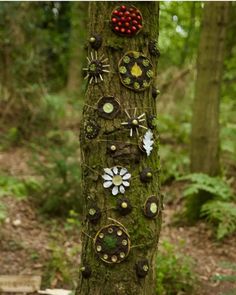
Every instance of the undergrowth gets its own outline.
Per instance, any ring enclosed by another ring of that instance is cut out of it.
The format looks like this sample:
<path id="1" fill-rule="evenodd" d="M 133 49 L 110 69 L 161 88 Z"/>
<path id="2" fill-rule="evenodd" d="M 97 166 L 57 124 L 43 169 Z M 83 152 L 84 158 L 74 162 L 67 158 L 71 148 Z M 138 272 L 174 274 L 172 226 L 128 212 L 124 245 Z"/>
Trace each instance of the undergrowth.
<path id="1" fill-rule="evenodd" d="M 81 172 L 79 158 L 79 151 L 78 142 L 72 140 L 71 142 L 68 137 L 68 142 L 64 142 L 64 144 L 55 148 L 55 146 L 50 146 L 47 148 L 41 149 L 37 145 L 33 150 L 33 158 L 30 164 L 34 170 L 36 175 L 40 177 L 38 189 L 31 190 L 30 196 L 41 212 L 51 215 L 57 215 L 59 216 L 68 214 L 69 210 L 75 210 L 76 212 L 80 212 L 82 207 L 81 188 Z"/>
<path id="2" fill-rule="evenodd" d="M 167 241 L 163 241 L 157 257 L 157 290 L 156 288 L 157 295 L 166 295 L 189 294 L 193 294 L 196 282 L 196 277 L 193 271 L 193 262 L 190 258 L 183 255 L 177 252 L 176 248 L 172 244 Z"/>
<path id="3" fill-rule="evenodd" d="M 205 218 L 210 222 L 216 227 L 216 235 L 217 239 L 221 239 L 229 235 L 234 233 L 236 230 L 236 209 L 235 196 L 228 182 L 223 179 L 219 177 L 211 177 L 208 175 L 201 173 L 193 173 L 180 178 L 177 180 L 186 180 L 191 182 L 185 187 L 183 194 L 185 198 L 199 198 L 199 194 L 202 192 L 207 192 L 211 196 L 206 202 L 202 204 L 201 209 L 201 216 Z"/>

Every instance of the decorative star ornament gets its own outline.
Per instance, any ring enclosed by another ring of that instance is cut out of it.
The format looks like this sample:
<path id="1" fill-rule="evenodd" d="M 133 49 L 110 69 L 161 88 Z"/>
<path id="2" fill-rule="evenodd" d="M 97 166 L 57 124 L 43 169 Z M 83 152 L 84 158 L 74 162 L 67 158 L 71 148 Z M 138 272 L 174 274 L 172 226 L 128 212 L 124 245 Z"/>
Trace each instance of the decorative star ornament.
<path id="1" fill-rule="evenodd" d="M 135 108 L 133 116 L 130 115 L 126 109 L 125 112 L 128 117 L 128 121 L 126 122 L 122 122 L 121 125 L 125 126 L 130 129 L 130 137 L 132 137 L 134 132 L 136 132 L 137 135 L 139 135 L 139 131 L 138 130 L 139 128 L 148 129 L 148 128 L 142 125 L 141 126 L 141 122 L 145 121 L 147 119 L 143 118 L 145 115 L 145 113 L 142 114 L 138 116 L 136 115 L 137 111 L 137 108 Z"/>
<path id="2" fill-rule="evenodd" d="M 99 82 L 103 81 L 103 74 L 105 73 L 109 73 L 110 71 L 105 68 L 107 68 L 111 66 L 108 64 L 106 64 L 106 60 L 107 62 L 108 58 L 103 59 L 104 57 L 104 55 L 98 57 L 97 51 L 94 52 L 96 53 L 91 52 L 91 60 L 88 56 L 87 58 L 88 62 L 87 68 L 83 68 L 83 70 L 87 72 L 87 74 L 84 79 L 89 79 L 89 84 L 93 83 L 93 82 L 97 84 Z"/>

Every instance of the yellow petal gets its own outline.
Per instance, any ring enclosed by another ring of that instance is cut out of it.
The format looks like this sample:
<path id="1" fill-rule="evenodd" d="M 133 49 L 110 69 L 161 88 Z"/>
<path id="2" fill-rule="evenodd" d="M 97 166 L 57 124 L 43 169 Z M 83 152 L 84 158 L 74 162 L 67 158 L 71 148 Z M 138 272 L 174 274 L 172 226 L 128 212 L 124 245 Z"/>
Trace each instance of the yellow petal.
<path id="1" fill-rule="evenodd" d="M 135 62 L 135 63 L 131 70 L 131 74 L 136 77 L 138 77 L 142 75 L 142 70 L 139 65 Z"/>

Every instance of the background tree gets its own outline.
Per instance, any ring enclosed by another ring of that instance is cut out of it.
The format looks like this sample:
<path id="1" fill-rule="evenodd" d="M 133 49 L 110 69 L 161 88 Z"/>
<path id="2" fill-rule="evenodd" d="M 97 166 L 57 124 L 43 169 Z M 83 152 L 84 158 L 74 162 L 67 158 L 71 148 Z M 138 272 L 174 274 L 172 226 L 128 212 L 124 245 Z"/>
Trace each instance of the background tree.
<path id="1" fill-rule="evenodd" d="M 191 142 L 191 171 L 205 173 L 214 176 L 220 173 L 219 152 L 220 145 L 219 136 L 219 118 L 221 82 L 222 78 L 224 61 L 224 51 L 226 36 L 226 28 L 229 14 L 228 11 L 229 2 L 209 3 L 205 2 L 201 34 L 198 52 L 196 90 L 193 108 Z M 194 196 L 189 203 L 191 214 L 191 219 L 199 217 L 201 205 L 210 197 L 204 193 L 198 196 Z"/>
<path id="2" fill-rule="evenodd" d="M 149 195 L 155 195 L 160 199 L 159 189 L 157 141 L 153 152 L 150 157 L 142 156 L 138 148 L 138 138 L 134 135 L 129 140 L 129 130 L 122 128 L 121 123 L 128 119 L 125 109 L 132 115 L 136 107 L 139 115 L 146 112 L 152 115 L 156 115 L 155 102 L 151 95 L 151 88 L 143 92 L 133 92 L 123 86 L 120 82 L 118 72 L 118 62 L 125 53 L 131 50 L 140 51 L 149 56 L 148 49 L 148 43 L 150 39 L 156 39 L 158 35 L 158 2 L 132 2 L 142 13 L 145 24 L 143 30 L 136 36 L 131 38 L 121 37 L 113 33 L 108 21 L 112 11 L 116 6 L 117 2 L 90 2 L 89 10 L 90 30 L 90 36 L 95 33 L 101 34 L 104 43 L 98 52 L 99 56 L 107 57 L 110 65 L 110 74 L 104 74 L 104 83 L 90 84 L 87 89 L 83 117 L 81 141 L 83 173 L 84 196 L 86 204 L 84 214 L 88 214 L 93 202 L 101 209 L 102 216 L 98 223 L 94 225 L 88 219 L 84 222 L 83 233 L 82 265 L 86 268 L 86 264 L 91 268 L 92 274 L 90 279 L 80 278 L 77 294 L 112 295 L 155 294 L 155 260 L 160 228 L 160 215 L 157 219 L 149 220 L 142 214 L 142 206 Z M 130 235 L 132 247 L 127 260 L 119 264 L 111 265 L 102 262 L 96 255 L 94 250 L 93 239 L 100 228 L 113 222 L 107 218 L 111 217 L 124 225 Z M 116 207 L 116 199 L 102 187 L 103 181 L 97 174 L 103 174 L 103 168 L 112 167 L 116 165 L 120 165 L 127 168 L 132 175 L 130 188 L 125 194 L 133 206 L 132 212 L 128 215 L 123 217 L 110 207 Z M 111 121 L 99 119 L 93 108 L 102 95 L 113 95 L 119 99 L 122 107 L 122 115 Z M 99 136 L 92 140 L 85 139 L 86 125 L 91 118 L 101 126 Z M 149 266 L 149 272 L 145 279 L 137 277 L 135 270 L 136 263 L 148 258 Z M 150 183 L 144 184 L 140 182 L 139 174 L 145 167 L 151 167 L 153 178 Z M 120 143 L 118 146 L 120 155 L 117 159 L 106 153 L 112 141 Z M 151 57 L 155 74 L 157 62 L 156 58 Z"/>
<path id="3" fill-rule="evenodd" d="M 79 1 L 71 3 L 71 14 L 70 19 L 71 23 L 70 40 L 70 54 L 68 71 L 67 90 L 69 94 L 73 94 L 80 93 L 81 95 L 82 85 L 82 64 L 85 58 L 84 53 L 84 45 L 86 37 L 86 31 L 81 28 L 87 28 L 88 14 L 88 3 Z M 78 61 L 82 61 L 79 64 Z"/>

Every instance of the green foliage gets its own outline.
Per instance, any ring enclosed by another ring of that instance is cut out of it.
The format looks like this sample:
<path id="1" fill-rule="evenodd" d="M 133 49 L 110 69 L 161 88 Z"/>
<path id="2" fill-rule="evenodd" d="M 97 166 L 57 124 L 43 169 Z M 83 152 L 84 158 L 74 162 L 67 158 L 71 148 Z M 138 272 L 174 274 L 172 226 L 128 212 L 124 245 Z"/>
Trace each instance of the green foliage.
<path id="1" fill-rule="evenodd" d="M 195 174 L 190 174 L 183 177 L 179 178 L 179 180 L 189 180 L 192 182 L 188 185 L 187 185 L 184 191 L 184 196 L 188 198 L 200 198 L 202 192 L 207 192 L 211 197 L 207 199 L 205 203 L 202 204 L 201 209 L 201 216 L 206 218 L 209 221 L 213 223 L 216 227 L 216 235 L 217 239 L 221 239 L 228 235 L 233 234 L 236 230 L 236 203 L 233 202 L 234 198 L 234 194 L 228 183 L 219 177 L 211 177 L 205 174 L 201 173 L 193 173 Z"/>
<path id="2" fill-rule="evenodd" d="M 201 191 L 205 191 L 211 194 L 216 198 L 223 200 L 229 200 L 233 198 L 233 193 L 230 187 L 227 182 L 226 182 L 219 177 L 212 177 L 206 174 L 202 173 L 193 173 L 179 178 L 178 180 L 187 180 L 191 181 L 191 184 L 185 187 L 184 193 L 183 193 L 185 197 L 188 197 L 196 194 L 196 195 Z"/>
<path id="3" fill-rule="evenodd" d="M 164 145 L 166 146 L 160 146 L 160 150 L 161 166 L 161 183 L 163 184 L 176 179 L 180 177 L 182 175 L 187 171 L 188 171 L 189 164 L 189 160 L 188 155 L 185 151 L 177 147 L 174 152 L 173 148 L 169 145 Z"/>
<path id="4" fill-rule="evenodd" d="M 159 115 L 157 119 L 154 120 L 154 123 L 157 127 L 160 134 L 160 145 L 159 150 L 161 162 L 161 182 L 162 184 L 175 179 L 183 175 L 188 171 L 189 163 L 188 150 L 181 145 L 189 143 L 190 124 L 188 119 L 185 114 L 180 118 L 178 118 L 179 122 L 176 122 L 177 119 L 172 115 L 166 114 L 164 115 Z"/>
<path id="5" fill-rule="evenodd" d="M 75 267 L 74 262 L 71 256 L 74 255 L 78 255 L 78 250 L 80 249 L 71 249 L 74 250 L 67 253 L 65 248 L 61 246 L 54 242 L 51 242 L 50 246 L 51 254 L 49 259 L 48 260 L 44 270 L 43 277 L 43 282 L 44 286 L 48 288 L 48 287 L 52 285 L 54 280 L 59 276 L 61 279 L 61 287 L 63 287 L 67 286 L 67 288 L 74 289 L 76 284 L 76 278 L 78 277 L 79 273 L 79 267 Z"/>
<path id="6" fill-rule="evenodd" d="M 4 204 L 1 203 L 1 199 L 0 201 L 0 225 L 1 223 L 1 222 L 5 220 L 7 214 L 6 213 L 6 209 L 4 205 Z"/>
<path id="7" fill-rule="evenodd" d="M 195 58 L 199 38 L 200 24 L 202 9 L 200 2 L 181 2 L 181 6 L 179 2 L 166 1 L 162 1 L 160 4 L 160 29 L 159 44 L 162 55 L 162 57 L 160 60 L 160 64 L 161 68 L 165 68 L 171 65 L 175 65 L 182 66 L 186 61 L 190 61 Z"/>
<path id="8" fill-rule="evenodd" d="M 36 190 L 32 190 L 31 195 L 32 198 L 38 206 L 41 212 L 53 215 L 67 215 L 69 210 L 81 211 L 82 206 L 81 189 L 81 175 L 80 164 L 78 158 L 78 144 L 75 142 L 68 142 L 59 148 L 51 147 L 47 148 L 40 156 L 40 151 L 37 147 L 34 153 L 34 157 L 33 162 L 30 163 L 36 174 L 41 177 L 40 185 Z"/>
<path id="9" fill-rule="evenodd" d="M 28 194 L 28 188 L 33 187 L 37 184 L 36 183 L 33 179 L 27 179 L 27 181 L 21 180 L 14 177 L 2 174 L 0 174 L 0 197 L 3 196 L 12 196 L 18 198 L 25 198 Z"/>
<path id="10" fill-rule="evenodd" d="M 192 270 L 193 266 L 193 262 L 188 257 L 178 253 L 177 252 L 174 246 L 167 241 L 162 241 L 162 248 L 159 252 L 157 258 L 157 295 L 167 295 L 188 294 L 192 294 L 196 282 L 196 278 Z"/>
<path id="11" fill-rule="evenodd" d="M 68 231 L 73 232 L 74 230 L 77 231 L 80 229 L 81 229 L 81 224 L 80 220 L 79 216 L 80 217 L 78 213 L 73 210 L 70 210 L 69 212 L 69 216 L 66 220 L 66 222 L 64 226 L 65 226 L 65 230 Z"/>
<path id="12" fill-rule="evenodd" d="M 202 211 L 202 216 L 206 216 L 208 220 L 214 223 L 216 223 L 217 227 L 217 229 L 216 233 L 217 239 L 221 239 L 228 235 L 233 234 L 236 230 L 236 204 L 232 202 L 228 202 L 213 200 L 215 201 L 210 201 L 203 205 L 202 208 L 201 213 Z"/>

